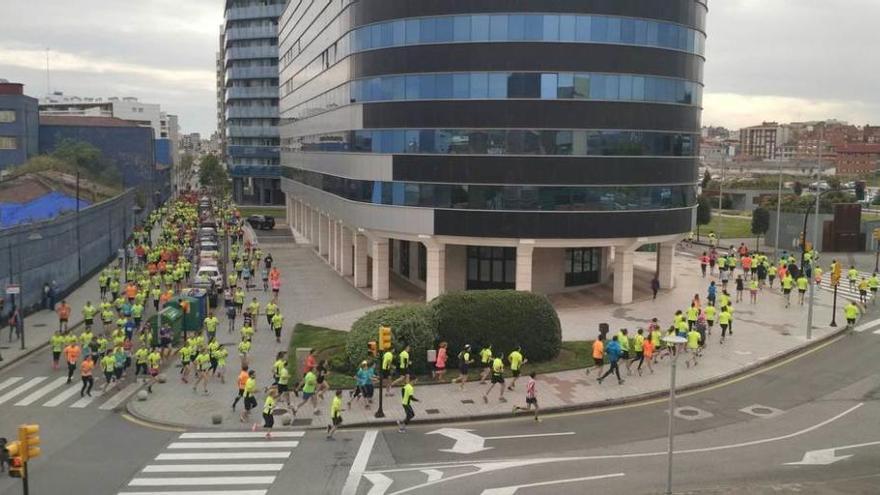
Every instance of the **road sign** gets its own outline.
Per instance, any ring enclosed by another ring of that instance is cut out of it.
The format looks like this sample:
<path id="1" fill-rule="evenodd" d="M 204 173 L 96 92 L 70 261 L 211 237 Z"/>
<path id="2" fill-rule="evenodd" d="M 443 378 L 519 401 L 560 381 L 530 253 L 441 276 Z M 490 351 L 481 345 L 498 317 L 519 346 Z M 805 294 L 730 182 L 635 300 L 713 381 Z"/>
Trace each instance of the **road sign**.
<path id="1" fill-rule="evenodd" d="M 563 436 L 574 435 L 576 432 L 569 432 L 538 434 L 514 435 L 485 437 L 472 433 L 473 430 L 452 428 L 443 428 L 426 433 L 429 435 L 441 435 L 456 441 L 451 449 L 440 449 L 441 452 L 445 452 L 463 454 L 472 454 L 491 449 L 494 447 L 485 447 L 485 441 L 490 440 L 542 437 L 555 436 Z"/>
<path id="2" fill-rule="evenodd" d="M 21 290 L 20 285 L 15 284 L 11 284 L 6 286 L 6 294 L 9 295 L 15 295 L 20 294 Z"/>

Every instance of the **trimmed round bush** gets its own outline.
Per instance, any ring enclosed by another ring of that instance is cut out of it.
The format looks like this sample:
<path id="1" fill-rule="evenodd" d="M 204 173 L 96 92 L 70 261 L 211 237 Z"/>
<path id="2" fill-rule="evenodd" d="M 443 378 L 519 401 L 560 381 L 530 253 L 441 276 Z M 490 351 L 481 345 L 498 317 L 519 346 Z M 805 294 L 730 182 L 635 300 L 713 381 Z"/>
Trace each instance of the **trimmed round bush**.
<path id="1" fill-rule="evenodd" d="M 545 295 L 509 290 L 484 290 L 480 291 L 454 292 L 443 295 L 434 300 L 431 305 L 434 310 L 437 321 L 437 331 L 439 340 L 448 342 L 449 357 L 454 361 L 465 344 L 470 344 L 472 348 L 472 359 L 478 360 L 478 352 L 484 345 L 491 344 L 495 355 L 506 355 L 517 347 L 522 347 L 524 357 L 531 361 L 545 361 L 555 358 L 561 350 L 561 327 L 557 313 Z"/>
<path id="2" fill-rule="evenodd" d="M 378 341 L 378 331 L 380 326 L 389 326 L 392 330 L 392 342 L 395 355 L 407 345 L 411 345 L 410 358 L 415 373 L 425 373 L 428 368 L 426 351 L 433 348 L 437 339 L 436 322 L 431 307 L 421 304 L 408 304 L 381 308 L 367 313 L 354 323 L 347 338 L 345 347 L 347 363 L 350 370 L 354 370 L 361 362 L 369 357 L 368 341 Z"/>

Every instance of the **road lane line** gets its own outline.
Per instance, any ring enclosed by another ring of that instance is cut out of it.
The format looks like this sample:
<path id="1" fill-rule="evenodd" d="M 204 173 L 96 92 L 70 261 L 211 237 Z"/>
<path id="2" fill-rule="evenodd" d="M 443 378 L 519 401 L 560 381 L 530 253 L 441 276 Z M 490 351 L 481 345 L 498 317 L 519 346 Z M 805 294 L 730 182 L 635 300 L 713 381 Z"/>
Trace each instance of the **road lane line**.
<path id="1" fill-rule="evenodd" d="M 180 435 L 179 439 L 224 439 L 247 438 L 263 438 L 266 434 L 262 432 L 188 432 Z M 290 431 L 286 432 L 272 432 L 272 438 L 299 438 L 305 435 L 305 431 Z"/>
<path id="2" fill-rule="evenodd" d="M 237 476 L 215 477 L 212 476 L 208 477 L 163 478 L 135 478 L 129 484 L 129 486 L 189 486 L 204 485 L 208 486 L 219 485 L 252 485 L 263 484 L 270 485 L 275 481 L 276 476 Z"/>
<path id="3" fill-rule="evenodd" d="M 378 433 L 378 430 L 367 430 L 364 434 L 362 441 L 354 460 L 342 491 L 341 495 L 355 495 L 359 484 L 365 470 Z"/>
<path id="4" fill-rule="evenodd" d="M 141 492 L 121 492 L 117 495 L 266 495 L 268 491 L 266 490 L 214 490 L 210 491 L 163 491 Z"/>
<path id="5" fill-rule="evenodd" d="M 185 464 L 184 465 L 176 464 L 149 465 L 144 468 L 142 472 L 149 473 L 189 473 L 212 472 L 250 472 L 273 471 L 279 471 L 283 468 L 283 464 Z"/>
<path id="6" fill-rule="evenodd" d="M 290 457 L 291 451 L 279 451 L 277 452 L 241 452 L 219 453 L 163 453 L 156 456 L 155 460 L 160 461 L 185 460 L 242 460 L 265 459 L 286 459 Z"/>
<path id="7" fill-rule="evenodd" d="M 56 395 L 56 396 L 42 405 L 45 407 L 56 407 L 75 395 L 81 390 L 81 386 L 73 386 L 66 389 L 62 392 Z"/>
<path id="8" fill-rule="evenodd" d="M 2 382 L 1 384 L 0 382 L 0 390 L 2 390 L 16 383 L 22 379 L 22 377 L 10 377 Z"/>
<path id="9" fill-rule="evenodd" d="M 267 441 L 249 442 L 251 441 L 241 442 L 173 442 L 166 448 L 171 449 L 226 449 L 249 448 L 264 448 L 268 449 L 277 448 L 294 448 L 298 446 L 299 441 L 277 441 L 265 440 Z"/>
<path id="10" fill-rule="evenodd" d="M 30 394 L 14 404 L 16 406 L 26 406 L 31 404 L 67 382 L 67 378 L 62 376 L 57 378 L 48 384 Z M 71 388 L 75 388 L 75 386 Z"/>
<path id="11" fill-rule="evenodd" d="M 94 399 L 102 396 L 103 392 L 99 390 L 97 391 L 93 391 L 91 396 L 87 396 L 82 398 L 70 405 L 71 408 L 84 408 L 90 404 Z"/>
<path id="12" fill-rule="evenodd" d="M 111 410 L 113 409 L 122 403 L 138 390 L 142 384 L 135 381 L 124 388 L 111 397 L 98 408 L 101 410 Z"/>
<path id="13" fill-rule="evenodd" d="M 0 404 L 7 402 L 16 396 L 26 391 L 32 387 L 39 384 L 47 379 L 47 377 L 34 377 L 26 382 L 11 390 L 2 396 L 0 396 Z"/>
<path id="14" fill-rule="evenodd" d="M 393 479 L 382 474 L 372 473 L 368 473 L 363 475 L 365 477 L 373 484 L 367 494 L 368 495 L 384 495 L 393 483 Z"/>
<path id="15" fill-rule="evenodd" d="M 625 473 L 616 473 L 612 474 L 602 475 L 584 477 L 541 482 L 488 489 L 482 491 L 481 495 L 514 495 L 519 488 L 528 488 L 546 486 L 569 483 L 588 481 L 595 480 L 621 477 L 625 476 Z"/>

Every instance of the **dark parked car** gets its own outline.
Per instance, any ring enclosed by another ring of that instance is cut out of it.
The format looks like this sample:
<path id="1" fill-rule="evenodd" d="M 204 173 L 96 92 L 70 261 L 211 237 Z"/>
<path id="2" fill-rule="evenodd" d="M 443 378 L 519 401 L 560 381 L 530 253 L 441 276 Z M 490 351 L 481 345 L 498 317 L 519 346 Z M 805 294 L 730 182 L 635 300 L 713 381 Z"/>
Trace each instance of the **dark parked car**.
<path id="1" fill-rule="evenodd" d="M 247 221 L 251 227 L 256 229 L 263 230 L 270 230 L 274 229 L 275 223 L 274 217 L 266 215 L 252 215 L 247 218 Z"/>

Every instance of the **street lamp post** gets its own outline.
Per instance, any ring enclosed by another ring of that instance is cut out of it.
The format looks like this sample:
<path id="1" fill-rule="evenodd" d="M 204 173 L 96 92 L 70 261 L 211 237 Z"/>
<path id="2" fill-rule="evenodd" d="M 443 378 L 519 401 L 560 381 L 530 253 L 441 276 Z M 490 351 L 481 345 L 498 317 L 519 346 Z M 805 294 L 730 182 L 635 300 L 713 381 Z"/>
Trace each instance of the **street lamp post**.
<path id="1" fill-rule="evenodd" d="M 675 400 L 675 391 L 676 369 L 679 349 L 675 349 L 676 351 L 673 356 L 670 369 L 669 407 L 668 416 L 669 414 L 668 431 L 668 442 L 667 461 L 668 465 L 666 495 L 672 495 L 672 486 L 674 439 L 674 422 Z M 663 338 L 663 342 L 676 346 L 686 343 L 688 339 L 675 335 L 670 335 Z"/>
<path id="2" fill-rule="evenodd" d="M 777 264 L 778 262 L 778 251 L 781 223 L 781 213 L 782 191 L 782 160 L 779 163 L 779 177 L 778 186 L 777 209 L 774 250 L 774 259 Z"/>
<path id="3" fill-rule="evenodd" d="M 820 191 L 819 190 L 822 167 L 822 157 L 823 137 L 820 135 L 818 151 L 816 190 L 816 199 L 814 216 L 813 247 L 814 255 L 811 261 L 811 265 L 818 262 L 817 255 L 819 236 Z M 806 338 L 811 341 L 812 335 L 812 329 L 813 313 L 815 294 L 815 281 L 811 280 L 809 286 L 809 302 L 807 320 Z M 806 250 L 806 231 L 804 237 L 804 253 Z M 812 278 L 812 268 L 809 277 Z"/>
<path id="4" fill-rule="evenodd" d="M 721 246 L 721 226 L 723 219 L 723 186 L 725 167 L 725 162 L 727 151 L 727 146 L 722 146 L 721 167 L 721 177 L 719 183 L 718 219 L 718 232 L 716 237 L 718 246 Z"/>

